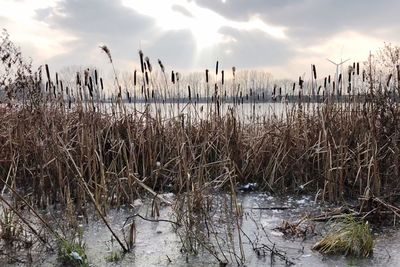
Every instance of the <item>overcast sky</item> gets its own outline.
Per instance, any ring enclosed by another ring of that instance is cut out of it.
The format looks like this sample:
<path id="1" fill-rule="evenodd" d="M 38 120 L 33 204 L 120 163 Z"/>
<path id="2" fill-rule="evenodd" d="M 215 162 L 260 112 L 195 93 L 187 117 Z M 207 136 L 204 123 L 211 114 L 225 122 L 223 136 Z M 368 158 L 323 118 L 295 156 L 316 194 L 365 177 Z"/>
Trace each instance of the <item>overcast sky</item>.
<path id="1" fill-rule="evenodd" d="M 22 48 L 25 55 L 31 57 L 36 64 L 49 63 L 54 70 L 71 65 L 94 65 L 106 68 L 107 58 L 100 52 L 99 45 L 106 44 L 110 49 L 118 69 L 133 70 L 138 64 L 138 50 L 141 49 L 155 63 L 159 57 L 168 68 L 183 71 L 192 71 L 214 67 L 216 59 L 220 61 L 220 67 L 228 69 L 235 65 L 237 69 L 264 69 L 279 78 L 284 77 L 293 78 L 310 70 L 310 64 L 316 64 L 318 71 L 324 75 L 335 71 L 334 66 L 328 62 L 326 57 L 336 61 L 349 58 L 354 61 L 367 59 L 369 51 L 375 51 L 386 42 L 400 44 L 400 26 L 399 19 L 400 1 L 396 0 L 243 0 L 60 0 L 0 0 L 0 27 L 8 29 L 12 39 Z"/>

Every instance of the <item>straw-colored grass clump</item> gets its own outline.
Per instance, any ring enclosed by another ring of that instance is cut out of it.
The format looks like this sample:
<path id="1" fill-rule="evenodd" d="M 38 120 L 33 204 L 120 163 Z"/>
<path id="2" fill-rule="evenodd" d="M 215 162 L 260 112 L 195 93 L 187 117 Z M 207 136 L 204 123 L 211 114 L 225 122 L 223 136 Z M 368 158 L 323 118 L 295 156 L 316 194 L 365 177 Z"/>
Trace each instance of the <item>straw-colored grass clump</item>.
<path id="1" fill-rule="evenodd" d="M 313 246 L 313 249 L 319 251 L 324 254 L 341 254 L 358 257 L 367 257 L 371 255 L 373 251 L 373 239 L 368 222 L 358 221 L 353 216 L 349 216 L 335 223 L 327 235 Z"/>

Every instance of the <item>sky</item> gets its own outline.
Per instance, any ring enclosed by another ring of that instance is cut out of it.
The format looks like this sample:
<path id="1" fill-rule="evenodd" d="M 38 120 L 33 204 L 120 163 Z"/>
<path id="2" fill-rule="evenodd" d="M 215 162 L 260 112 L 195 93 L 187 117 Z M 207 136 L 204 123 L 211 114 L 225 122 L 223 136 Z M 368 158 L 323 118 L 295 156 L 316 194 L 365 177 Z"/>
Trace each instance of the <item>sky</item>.
<path id="1" fill-rule="evenodd" d="M 193 0 L 17 0 L 0 0 L 0 27 L 8 30 L 12 40 L 20 46 L 24 55 L 33 59 L 34 65 L 47 64 L 57 70 L 70 66 L 98 66 L 108 69 L 107 58 L 98 47 L 104 44 L 109 47 L 117 69 L 131 71 L 138 67 L 138 50 L 141 49 L 155 64 L 158 58 L 162 60 L 166 68 L 187 72 L 214 68 L 217 59 L 222 69 L 259 69 L 269 72 L 276 78 L 294 78 L 310 71 L 310 65 L 315 64 L 319 73 L 323 75 L 334 73 L 336 68 L 326 60 L 328 58 L 336 62 L 346 58 L 352 61 L 362 61 L 366 59 L 370 51 L 374 52 L 386 43 L 400 44 L 400 24 L 398 18 L 400 7 L 400 1 L 395 0 Z"/>

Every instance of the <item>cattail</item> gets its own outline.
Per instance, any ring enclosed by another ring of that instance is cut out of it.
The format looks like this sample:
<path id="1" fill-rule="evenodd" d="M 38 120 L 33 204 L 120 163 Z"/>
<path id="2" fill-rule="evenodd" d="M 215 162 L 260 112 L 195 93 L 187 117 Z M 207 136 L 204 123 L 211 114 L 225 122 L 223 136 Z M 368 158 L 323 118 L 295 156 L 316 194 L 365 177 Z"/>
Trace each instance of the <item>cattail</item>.
<path id="1" fill-rule="evenodd" d="M 66 93 L 69 97 L 69 87 L 67 85 L 66 89 Z"/>
<path id="2" fill-rule="evenodd" d="M 79 72 L 77 72 L 76 77 L 76 84 L 80 86 L 83 85 L 81 83 L 80 76 Z"/>
<path id="3" fill-rule="evenodd" d="M 364 83 L 365 81 L 366 76 L 366 72 L 364 69 L 362 74 L 363 78 L 362 79 Z"/>
<path id="4" fill-rule="evenodd" d="M 176 72 L 176 82 L 179 82 L 180 78 L 180 73 L 178 72 Z"/>
<path id="5" fill-rule="evenodd" d="M 339 74 L 338 84 L 339 83 L 340 83 L 342 79 L 342 74 Z"/>
<path id="6" fill-rule="evenodd" d="M 357 76 L 358 76 L 360 72 L 359 73 L 360 69 L 359 63 L 358 61 L 356 66 L 357 72 Z"/>
<path id="7" fill-rule="evenodd" d="M 189 84 L 188 86 L 188 96 L 190 102 L 191 100 L 191 89 Z"/>
<path id="8" fill-rule="evenodd" d="M 318 88 L 317 93 L 318 96 L 322 87 L 321 84 Z"/>
<path id="9" fill-rule="evenodd" d="M 103 84 L 103 80 L 104 79 L 100 78 L 100 82 L 101 90 L 103 90 L 104 89 Z"/>
<path id="10" fill-rule="evenodd" d="M 158 63 L 160 67 L 162 72 L 163 72 L 164 74 L 165 70 L 164 66 L 161 60 L 159 59 L 158 58 Z"/>
<path id="11" fill-rule="evenodd" d="M 112 59 L 110 50 L 109 49 L 106 45 L 102 45 L 101 47 L 100 45 L 101 50 L 105 52 L 108 57 L 110 61 L 110 63 L 112 63 Z"/>
<path id="12" fill-rule="evenodd" d="M 93 90 L 93 83 L 91 75 L 89 78 L 89 87 L 88 85 L 90 96 L 93 97 L 93 92 L 92 94 Z"/>
<path id="13" fill-rule="evenodd" d="M 296 83 L 294 81 L 292 89 L 293 93 L 295 90 Z"/>
<path id="14" fill-rule="evenodd" d="M 60 86 L 62 93 L 64 91 L 63 88 L 63 83 L 60 79 Z"/>
<path id="15" fill-rule="evenodd" d="M 84 72 L 84 85 L 87 86 L 88 84 L 89 70 L 90 69 L 86 69 Z"/>
<path id="16" fill-rule="evenodd" d="M 331 76 L 329 74 L 328 79 L 328 84 L 332 83 L 331 82 Z"/>
<path id="17" fill-rule="evenodd" d="M 392 76 L 392 73 L 390 73 L 387 80 L 387 87 L 389 87 Z"/>
<path id="18" fill-rule="evenodd" d="M 315 81 L 317 79 L 316 68 L 315 64 L 314 66 L 313 64 L 312 67 L 314 79 Z"/>
<path id="19" fill-rule="evenodd" d="M 149 78 L 148 73 L 146 70 L 145 75 L 146 84 L 149 85 Z"/>
<path id="20" fill-rule="evenodd" d="M 219 63 L 220 62 L 216 61 L 216 75 L 218 75 L 218 67 Z"/>
<path id="21" fill-rule="evenodd" d="M 250 88 L 250 96 L 252 96 L 252 92 L 253 94 L 252 89 L 252 88 Z"/>
<path id="22" fill-rule="evenodd" d="M 233 77 L 235 77 L 236 67 L 234 66 L 233 65 L 232 70 Z"/>
<path id="23" fill-rule="evenodd" d="M 222 85 L 224 85 L 224 70 L 221 71 L 222 81 Z"/>
<path id="24" fill-rule="evenodd" d="M 58 74 L 56 71 L 56 85 L 59 86 L 59 83 Z"/>
<path id="25" fill-rule="evenodd" d="M 139 54 L 141 67 L 141 72 L 144 73 L 144 67 L 143 54 L 142 50 L 139 50 Z"/>
<path id="26" fill-rule="evenodd" d="M 299 80 L 299 85 L 300 89 L 303 89 L 303 82 L 304 82 L 301 77 L 300 75 Z"/>
<path id="27" fill-rule="evenodd" d="M 208 76 L 209 71 L 207 68 L 205 71 L 206 79 L 206 83 L 210 82 L 209 81 L 209 74 Z"/>
<path id="28" fill-rule="evenodd" d="M 397 68 L 397 72 L 398 86 L 400 86 L 400 65 L 397 65 L 396 68 Z"/>
<path id="29" fill-rule="evenodd" d="M 350 83 L 351 82 L 352 70 L 353 69 L 349 68 L 348 73 L 348 82 Z"/>
<path id="30" fill-rule="evenodd" d="M 97 87 L 98 84 L 98 76 L 97 69 L 95 69 L 94 71 L 95 79 L 95 83 Z"/>
<path id="31" fill-rule="evenodd" d="M 279 96 L 282 96 L 282 89 L 283 88 L 279 87 Z"/>
<path id="32" fill-rule="evenodd" d="M 171 81 L 174 85 L 175 83 L 175 75 L 174 71 L 171 71 Z"/>
<path id="33" fill-rule="evenodd" d="M 155 95 L 153 88 L 151 92 L 152 99 L 154 99 Z"/>
<path id="34" fill-rule="evenodd" d="M 355 61 L 354 63 L 353 61 L 353 65 L 352 72 L 353 70 L 353 75 L 355 75 L 356 65 Z"/>
<path id="35" fill-rule="evenodd" d="M 333 91 L 335 91 L 336 87 L 335 81 L 333 81 L 332 85 L 333 83 Z"/>
<path id="36" fill-rule="evenodd" d="M 47 77 L 49 84 L 51 82 L 49 69 L 48 64 L 45 64 L 45 68 Z"/>
<path id="37" fill-rule="evenodd" d="M 328 87 L 327 86 L 327 77 L 325 77 L 324 80 L 324 88 Z"/>
<path id="38" fill-rule="evenodd" d="M 273 90 L 273 94 L 271 95 L 275 96 L 276 94 L 276 89 L 277 85 L 275 83 Z"/>
<path id="39" fill-rule="evenodd" d="M 151 65 L 149 57 L 146 56 L 145 59 L 148 69 L 151 74 L 152 71 L 152 65 Z"/>

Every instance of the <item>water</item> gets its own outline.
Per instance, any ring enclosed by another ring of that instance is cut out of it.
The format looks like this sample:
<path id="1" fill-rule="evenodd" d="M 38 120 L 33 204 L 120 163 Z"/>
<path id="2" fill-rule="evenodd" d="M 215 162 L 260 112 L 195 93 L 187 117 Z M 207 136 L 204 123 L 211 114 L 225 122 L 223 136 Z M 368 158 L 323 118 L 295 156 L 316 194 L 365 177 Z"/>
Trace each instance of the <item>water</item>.
<path id="1" fill-rule="evenodd" d="M 250 193 L 239 195 L 239 201 L 243 208 L 243 216 L 240 222 L 242 229 L 254 242 L 257 235 L 261 243 L 274 246 L 298 266 L 399 266 L 400 258 L 400 232 L 394 229 L 386 229 L 384 233 L 374 233 L 375 244 L 373 256 L 367 259 L 353 259 L 342 256 L 334 256 L 326 257 L 315 251 L 311 250 L 312 245 L 321 238 L 320 234 L 324 231 L 325 224 L 319 222 L 315 226 L 315 235 L 311 235 L 306 238 L 285 237 L 281 232 L 275 229 L 285 220 L 293 222 L 298 220 L 307 214 L 318 214 L 327 207 L 314 203 L 312 197 L 274 197 L 267 194 Z M 87 249 L 87 253 L 91 266 L 177 266 L 181 267 L 190 266 L 218 266 L 218 262 L 208 253 L 203 251 L 197 256 L 187 256 L 180 251 L 181 243 L 171 224 L 166 222 L 149 222 L 136 218 L 137 235 L 135 248 L 116 263 L 107 262 L 106 257 L 113 251 L 120 251 L 117 242 L 112 242 L 110 234 L 102 222 L 98 220 L 90 220 L 88 224 L 83 224 L 85 241 Z M 271 265 L 271 259 L 268 253 L 266 257 L 260 257 L 253 251 L 249 241 L 242 236 L 246 260 L 245 265 L 249 267 Z M 126 208 L 118 211 L 114 210 L 110 211 L 107 218 L 113 228 L 119 233 L 127 217 L 131 216 L 135 212 Z M 150 218 L 150 202 L 145 200 L 143 205 L 135 210 L 145 217 Z M 169 219 L 173 220 L 171 207 L 165 206 L 160 209 L 160 219 Z M 51 254 L 39 266 L 53 266 L 56 262 L 56 256 Z M 285 262 L 276 257 L 273 266 L 285 266 Z M 275 210 L 261 209 L 268 207 L 287 207 L 287 210 Z M 214 197 L 222 202 L 226 195 L 219 195 Z M 222 206 L 213 216 L 220 216 L 219 212 L 225 212 Z M 224 229 L 224 224 L 217 225 L 218 229 Z M 239 248 L 236 243 L 236 253 L 239 254 Z M 236 263 L 232 257 L 231 261 L 234 267 Z M 237 232 L 234 238 L 237 242 Z M 261 225 L 266 231 L 261 230 Z"/>
<path id="2" fill-rule="evenodd" d="M 214 103 L 164 103 L 152 103 L 148 104 L 140 103 L 124 103 L 125 112 L 112 103 L 100 104 L 97 109 L 107 113 L 113 113 L 117 114 L 123 112 L 130 114 L 142 115 L 147 110 L 153 117 L 157 114 L 160 115 L 162 119 L 167 120 L 173 118 L 177 118 L 182 116 L 193 121 L 210 118 L 218 114 L 220 116 L 224 116 L 228 114 L 233 114 L 242 121 L 247 122 L 259 123 L 266 119 L 274 118 L 283 118 L 295 108 L 300 108 L 298 103 L 277 102 L 253 103 L 246 102 L 238 105 L 231 103 L 223 103 L 218 106 Z M 309 111 L 323 105 L 322 103 L 302 103 L 301 106 L 302 110 Z"/>

